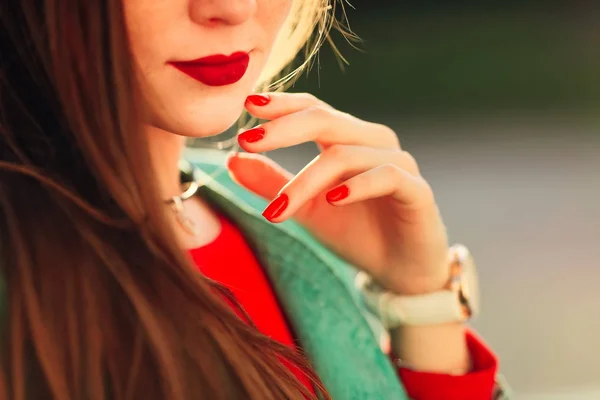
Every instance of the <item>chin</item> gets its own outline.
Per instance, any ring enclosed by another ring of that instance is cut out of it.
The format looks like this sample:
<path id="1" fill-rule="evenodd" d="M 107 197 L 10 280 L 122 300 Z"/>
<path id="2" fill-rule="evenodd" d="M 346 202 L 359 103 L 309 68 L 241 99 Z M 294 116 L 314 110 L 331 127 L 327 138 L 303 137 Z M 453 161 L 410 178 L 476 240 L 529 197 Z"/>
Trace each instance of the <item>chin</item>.
<path id="1" fill-rule="evenodd" d="M 168 113 L 167 115 L 155 116 L 152 125 L 160 129 L 182 136 L 192 138 L 199 138 L 215 136 L 224 132 L 233 126 L 238 120 L 244 109 L 243 105 L 245 100 L 245 97 L 238 101 L 231 101 L 219 107 L 190 107 L 187 112 Z"/>

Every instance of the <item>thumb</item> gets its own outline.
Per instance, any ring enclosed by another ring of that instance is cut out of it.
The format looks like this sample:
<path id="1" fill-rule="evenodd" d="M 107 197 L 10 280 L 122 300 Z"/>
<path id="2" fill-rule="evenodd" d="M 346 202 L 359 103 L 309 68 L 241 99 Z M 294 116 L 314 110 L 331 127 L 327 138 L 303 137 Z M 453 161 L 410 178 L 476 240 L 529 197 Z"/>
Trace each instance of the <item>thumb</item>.
<path id="1" fill-rule="evenodd" d="M 281 188 L 294 176 L 291 173 L 268 158 L 262 155 L 251 153 L 232 153 L 227 160 L 226 165 L 233 180 L 245 188 L 269 201 L 276 197 Z"/>

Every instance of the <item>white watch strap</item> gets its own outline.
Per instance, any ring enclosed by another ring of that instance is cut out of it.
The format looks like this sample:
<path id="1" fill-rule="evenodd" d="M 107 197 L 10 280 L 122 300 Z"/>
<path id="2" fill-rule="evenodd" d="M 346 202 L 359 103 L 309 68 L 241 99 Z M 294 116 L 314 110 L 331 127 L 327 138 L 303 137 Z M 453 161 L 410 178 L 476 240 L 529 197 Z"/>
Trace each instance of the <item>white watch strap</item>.
<path id="1" fill-rule="evenodd" d="M 462 306 L 458 300 L 456 293 L 450 290 L 444 290 L 424 295 L 402 296 L 383 290 L 373 282 L 371 276 L 360 271 L 356 278 L 357 287 L 361 290 L 364 300 L 369 308 L 379 317 L 386 328 L 391 329 L 404 325 L 428 325 L 446 323 L 466 320 Z"/>

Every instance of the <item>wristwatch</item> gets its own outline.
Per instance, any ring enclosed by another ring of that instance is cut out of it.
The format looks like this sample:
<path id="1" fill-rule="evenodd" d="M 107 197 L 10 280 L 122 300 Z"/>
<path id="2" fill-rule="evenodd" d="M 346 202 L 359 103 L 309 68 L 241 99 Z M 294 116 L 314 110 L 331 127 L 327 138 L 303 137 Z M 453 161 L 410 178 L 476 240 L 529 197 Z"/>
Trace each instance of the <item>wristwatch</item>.
<path id="1" fill-rule="evenodd" d="M 359 272 L 355 281 L 357 287 L 362 293 L 364 301 L 370 311 L 376 315 L 387 329 L 392 329 L 402 326 L 412 326 L 429 325 L 467 321 L 479 312 L 479 304 L 478 281 L 476 267 L 469 250 L 463 245 L 458 244 L 452 246 L 449 250 L 448 268 L 450 269 L 450 278 L 445 288 L 439 291 L 421 295 L 401 295 L 386 290 L 376 283 L 371 276 L 364 272 Z"/>

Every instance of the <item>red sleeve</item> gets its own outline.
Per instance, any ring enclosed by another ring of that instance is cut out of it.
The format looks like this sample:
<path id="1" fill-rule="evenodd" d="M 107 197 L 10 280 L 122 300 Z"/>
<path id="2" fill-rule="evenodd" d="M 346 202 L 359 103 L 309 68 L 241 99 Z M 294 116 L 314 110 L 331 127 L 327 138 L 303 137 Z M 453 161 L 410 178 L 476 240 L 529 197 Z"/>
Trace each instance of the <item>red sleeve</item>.
<path id="1" fill-rule="evenodd" d="M 498 359 L 487 346 L 471 331 L 467 331 L 466 340 L 471 355 L 473 368 L 468 374 L 458 376 L 435 373 L 419 372 L 404 368 L 399 368 L 398 372 L 410 398 L 416 400 L 487 400 L 492 399 L 495 383 L 496 374 L 498 367 Z"/>

